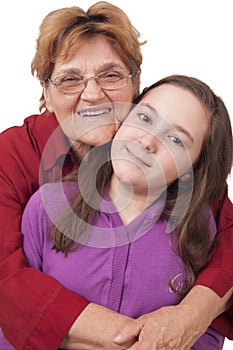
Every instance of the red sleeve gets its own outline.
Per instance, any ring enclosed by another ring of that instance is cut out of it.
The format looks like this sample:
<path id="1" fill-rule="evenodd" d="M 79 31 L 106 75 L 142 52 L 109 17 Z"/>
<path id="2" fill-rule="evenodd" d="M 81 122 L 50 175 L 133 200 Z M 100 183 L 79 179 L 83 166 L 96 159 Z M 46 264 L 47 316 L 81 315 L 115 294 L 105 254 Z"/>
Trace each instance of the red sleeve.
<path id="1" fill-rule="evenodd" d="M 36 142 L 29 138 L 27 128 L 19 129 L 13 128 L 0 135 L 0 243 L 0 325 L 5 336 L 17 350 L 38 349 L 48 350 L 57 349 L 60 343 L 77 317 L 88 304 L 86 300 L 61 286 L 56 280 L 49 276 L 29 267 L 22 250 L 22 237 L 20 230 L 22 212 L 29 198 L 38 188 L 38 176 L 40 157 Z"/>
<path id="2" fill-rule="evenodd" d="M 214 251 L 208 264 L 205 269 L 201 272 L 196 281 L 196 284 L 206 286 L 215 291 L 222 298 L 229 289 L 233 287 L 233 205 L 226 193 L 226 195 L 221 203 L 221 209 L 218 215 L 217 221 L 218 223 L 218 231 L 217 238 L 218 244 Z M 212 324 L 218 331 L 230 339 L 233 339 L 233 306 L 228 311 L 219 316 Z M 216 214 L 217 203 L 213 203 L 213 208 Z"/>

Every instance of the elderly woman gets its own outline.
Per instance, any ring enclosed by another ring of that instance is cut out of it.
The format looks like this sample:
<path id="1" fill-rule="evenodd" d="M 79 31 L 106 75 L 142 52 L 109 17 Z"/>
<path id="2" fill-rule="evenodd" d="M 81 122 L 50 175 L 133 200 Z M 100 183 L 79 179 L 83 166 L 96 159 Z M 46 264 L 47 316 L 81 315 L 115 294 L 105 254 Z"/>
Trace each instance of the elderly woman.
<path id="1" fill-rule="evenodd" d="M 229 233 L 229 227 L 233 224 L 223 220 L 232 209 L 229 200 L 225 198 L 219 221 L 222 242 L 211 265 L 203 274 L 203 279 L 198 282 L 204 286 L 195 286 L 184 300 L 182 305 L 160 310 L 153 316 L 153 320 L 140 319 L 135 321 L 91 302 L 65 288 L 55 279 L 30 267 L 22 249 L 22 239 L 20 228 L 22 213 L 30 197 L 42 183 L 56 181 L 78 167 L 89 147 L 105 143 L 113 137 L 119 126 L 120 122 L 129 111 L 132 100 L 138 95 L 139 89 L 140 68 L 142 60 L 138 33 L 125 14 L 118 8 L 105 2 L 100 2 L 90 7 L 86 12 L 77 7 L 64 8 L 48 14 L 41 24 L 35 56 L 32 63 L 32 73 L 36 75 L 42 86 L 43 92 L 40 101 L 40 110 L 46 109 L 42 114 L 31 116 L 25 119 L 23 126 L 12 128 L 2 133 L 0 139 L 1 152 L 0 173 L 0 235 L 1 239 L 0 260 L 0 324 L 4 335 L 16 349 L 57 349 L 62 341 L 67 348 L 106 349 L 127 348 L 117 344 L 113 341 L 122 329 L 121 337 L 123 342 L 125 337 L 132 339 L 142 329 L 148 329 L 153 324 L 153 335 L 157 334 L 158 341 L 165 349 L 167 342 L 177 338 L 180 343 L 179 350 L 185 344 L 192 345 L 197 337 L 201 335 L 216 316 L 227 308 L 228 291 L 232 285 L 230 262 L 221 260 Z M 227 336 L 226 316 L 215 325 Z M 226 271 L 227 278 L 218 275 L 222 270 Z M 214 206 L 218 215 L 218 203 Z"/>

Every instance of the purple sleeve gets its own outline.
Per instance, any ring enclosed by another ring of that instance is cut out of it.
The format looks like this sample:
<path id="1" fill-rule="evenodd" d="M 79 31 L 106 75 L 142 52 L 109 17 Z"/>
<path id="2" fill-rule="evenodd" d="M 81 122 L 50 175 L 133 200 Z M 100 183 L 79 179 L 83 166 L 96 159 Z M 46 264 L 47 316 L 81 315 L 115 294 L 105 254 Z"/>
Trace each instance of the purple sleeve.
<path id="1" fill-rule="evenodd" d="M 21 227 L 23 235 L 23 248 L 26 256 L 29 262 L 30 266 L 42 271 L 43 246 L 44 244 L 44 231 L 48 225 L 48 218 L 46 217 L 41 198 L 39 189 L 30 199 L 23 213 Z"/>

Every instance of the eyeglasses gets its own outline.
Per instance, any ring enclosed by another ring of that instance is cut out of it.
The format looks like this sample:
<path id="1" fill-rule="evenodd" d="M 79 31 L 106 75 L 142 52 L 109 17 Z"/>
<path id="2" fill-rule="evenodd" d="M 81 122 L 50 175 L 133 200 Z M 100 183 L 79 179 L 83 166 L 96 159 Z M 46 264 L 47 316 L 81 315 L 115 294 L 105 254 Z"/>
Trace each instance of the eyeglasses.
<path id="1" fill-rule="evenodd" d="M 48 79 L 49 82 L 60 92 L 64 94 L 75 94 L 81 92 L 87 85 L 88 80 L 93 79 L 96 81 L 103 90 L 116 90 L 121 88 L 127 85 L 128 81 L 134 74 L 126 74 L 122 72 L 112 70 L 110 71 L 102 72 L 94 76 L 87 77 L 77 74 L 69 74 L 62 76 L 57 77 L 55 80 Z"/>

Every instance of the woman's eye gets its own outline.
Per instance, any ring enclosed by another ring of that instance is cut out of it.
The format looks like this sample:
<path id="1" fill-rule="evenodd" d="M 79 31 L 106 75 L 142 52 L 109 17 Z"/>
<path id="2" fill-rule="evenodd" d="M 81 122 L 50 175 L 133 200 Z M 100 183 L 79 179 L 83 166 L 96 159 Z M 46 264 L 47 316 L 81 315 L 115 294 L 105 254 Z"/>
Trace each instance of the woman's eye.
<path id="1" fill-rule="evenodd" d="M 124 78 L 124 77 L 121 73 L 114 71 L 109 71 L 107 72 L 99 73 L 98 76 L 97 76 L 100 81 L 106 81 L 113 82 L 118 81 Z"/>
<path id="2" fill-rule="evenodd" d="M 109 72 L 104 75 L 103 76 L 103 77 L 108 78 L 113 78 L 111 77 L 116 78 L 114 77 L 118 78 L 122 76 L 117 72 Z"/>
<path id="3" fill-rule="evenodd" d="M 184 145 L 182 141 L 176 136 L 169 136 L 169 138 L 172 142 L 181 147 L 184 147 Z"/>
<path id="4" fill-rule="evenodd" d="M 75 83 L 79 83 L 83 81 L 82 77 L 80 76 L 66 76 L 68 77 L 63 77 L 60 82 L 60 84 L 66 84 Z"/>
<path id="5" fill-rule="evenodd" d="M 152 121 L 150 117 L 145 114 L 141 113 L 138 114 L 138 115 L 140 119 L 141 120 L 147 123 L 152 124 Z"/>

